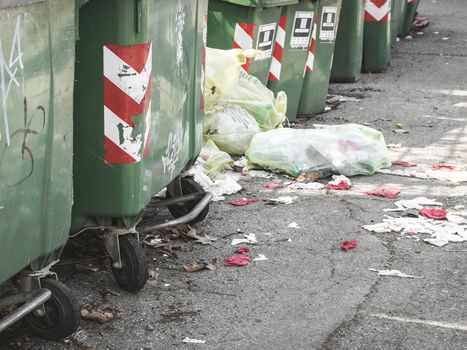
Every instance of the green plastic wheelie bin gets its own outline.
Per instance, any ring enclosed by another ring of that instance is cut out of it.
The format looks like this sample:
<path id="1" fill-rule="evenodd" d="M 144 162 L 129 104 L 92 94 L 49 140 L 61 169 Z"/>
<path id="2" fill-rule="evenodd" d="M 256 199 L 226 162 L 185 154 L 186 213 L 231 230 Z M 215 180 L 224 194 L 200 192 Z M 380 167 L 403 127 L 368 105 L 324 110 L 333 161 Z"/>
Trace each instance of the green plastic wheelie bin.
<path id="1" fill-rule="evenodd" d="M 364 33 L 363 55 L 362 70 L 365 72 L 380 72 L 386 70 L 390 64 L 391 54 L 391 12 L 390 10 L 391 0 L 365 0 Z"/>
<path id="2" fill-rule="evenodd" d="M 69 289 L 58 281 L 51 268 L 58 260 L 63 247 L 67 242 L 71 219 L 72 193 L 72 106 L 73 89 L 75 20 L 74 11 L 74 0 L 12 0 L 0 2 L 0 100 L 0 235 L 2 244 L 0 248 L 0 309 L 13 310 L 0 317 L 0 333 L 23 317 L 36 335 L 49 339 L 61 339 L 71 334 L 78 328 L 80 319 L 79 306 Z M 1 294 L 13 287 L 16 294 Z"/>
<path id="3" fill-rule="evenodd" d="M 296 118 L 302 88 L 305 66 L 308 55 L 314 18 L 317 8 L 317 1 L 307 0 L 301 0 L 298 4 L 285 6 L 283 8 L 277 31 L 276 40 L 269 75 L 268 88 L 274 92 L 284 91 L 287 95 L 287 116 L 289 120 L 295 120 Z"/>
<path id="4" fill-rule="evenodd" d="M 413 22 L 415 18 L 417 10 L 420 0 L 407 0 L 407 7 L 405 13 L 405 15 L 402 21 L 402 27 L 401 36 L 403 36 L 407 35 L 410 31 L 412 27 Z"/>
<path id="5" fill-rule="evenodd" d="M 334 56 L 331 73 L 331 82 L 342 83 L 351 83 L 357 81 L 360 77 L 363 53 L 364 10 L 365 4 L 365 0 L 345 0 L 342 4 L 334 52 Z"/>
<path id="6" fill-rule="evenodd" d="M 299 0 L 210 0 L 209 4 L 207 44 L 209 47 L 228 50 L 233 48 L 248 49 L 256 49 L 261 51 L 261 54 L 252 59 L 248 59 L 246 64 L 243 67 L 248 73 L 257 77 L 263 84 L 267 84 L 278 23 L 281 15 L 282 6 L 298 3 Z"/>
<path id="7" fill-rule="evenodd" d="M 299 103 L 298 114 L 303 115 L 319 114 L 324 112 L 329 84 L 336 36 L 337 31 L 341 4 L 341 0 L 319 0 L 317 14 L 315 17 L 315 26 L 316 30 L 313 30 L 309 53 L 305 69 L 305 75 Z"/>
<path id="8" fill-rule="evenodd" d="M 391 44 L 395 43 L 400 32 L 402 31 L 403 19 L 405 15 L 407 0 L 391 0 Z"/>
<path id="9" fill-rule="evenodd" d="M 74 112 L 74 199 L 71 234 L 76 235 L 86 230 L 97 229 L 104 232 L 104 244 L 112 260 L 112 270 L 118 286 L 134 293 L 145 286 L 148 275 L 147 261 L 138 239 L 137 225 L 141 218 L 142 211 L 154 195 L 166 187 L 168 199 L 165 203 L 175 219 L 149 229 L 158 229 L 181 223 L 195 222 L 205 218 L 211 196 L 191 179 L 178 175 L 194 163 L 202 146 L 204 63 L 207 11 L 207 0 L 89 0 L 79 8 L 79 38 L 76 44 L 76 66 Z"/>

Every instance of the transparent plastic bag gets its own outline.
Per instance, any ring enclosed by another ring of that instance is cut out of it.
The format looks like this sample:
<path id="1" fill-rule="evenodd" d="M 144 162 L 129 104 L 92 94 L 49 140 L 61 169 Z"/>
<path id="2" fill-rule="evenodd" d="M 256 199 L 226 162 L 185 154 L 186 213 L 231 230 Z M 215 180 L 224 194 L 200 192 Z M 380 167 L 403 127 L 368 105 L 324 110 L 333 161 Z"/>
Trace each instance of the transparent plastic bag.
<path id="1" fill-rule="evenodd" d="M 217 105 L 206 112 L 204 122 L 204 131 L 205 139 L 213 141 L 219 149 L 233 155 L 243 155 L 248 148 L 252 138 L 256 134 L 261 131 L 257 122 L 246 110 L 239 106 L 231 105 Z"/>
<path id="2" fill-rule="evenodd" d="M 390 166 L 389 156 L 383 135 L 378 131 L 365 126 L 354 124 L 323 126 L 317 129 L 277 129 L 255 135 L 246 154 L 250 167 L 263 168 L 283 172 L 297 178 L 302 172 L 319 172 L 327 175 L 331 171 L 347 176 L 362 175 L 370 175 L 381 169 Z"/>
<path id="3" fill-rule="evenodd" d="M 230 170 L 232 165 L 234 164 L 234 161 L 229 154 L 219 149 L 212 140 L 207 140 L 203 146 L 199 155 L 204 161 L 203 166 L 207 171 L 207 175 L 212 179 L 214 179 L 225 170 Z"/>
<path id="4" fill-rule="evenodd" d="M 286 120 L 287 98 L 285 92 L 281 91 L 274 98 L 274 93 L 269 89 L 255 77 L 250 75 L 241 70 L 238 81 L 233 86 L 229 93 L 220 97 L 219 102 L 223 102 L 241 106 L 249 112 L 256 120 L 263 131 L 274 129 L 282 126 L 282 123 Z"/>

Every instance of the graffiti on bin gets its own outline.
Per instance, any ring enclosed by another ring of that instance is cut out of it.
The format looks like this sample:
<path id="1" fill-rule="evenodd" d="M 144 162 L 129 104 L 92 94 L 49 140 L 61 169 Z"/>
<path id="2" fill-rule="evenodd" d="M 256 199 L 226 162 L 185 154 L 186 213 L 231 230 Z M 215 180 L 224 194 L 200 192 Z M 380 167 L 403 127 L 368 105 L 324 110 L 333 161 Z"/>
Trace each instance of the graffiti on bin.
<path id="1" fill-rule="evenodd" d="M 5 51 L 6 49 L 0 36 L 0 94 L 1 110 L 3 117 L 3 134 L 0 129 L 0 141 L 5 140 L 6 145 L 10 145 L 11 139 L 8 111 L 7 105 L 9 96 L 12 88 L 16 87 L 19 88 L 23 85 L 23 77 L 24 65 L 22 60 L 23 56 L 21 41 L 21 26 L 23 15 L 19 15 L 17 18 L 11 47 L 9 51 Z"/>
<path id="2" fill-rule="evenodd" d="M 165 174 L 169 173 L 171 178 L 175 169 L 176 163 L 178 162 L 181 150 L 182 150 L 183 128 L 179 127 L 175 132 L 170 132 L 168 139 L 167 149 L 162 157 L 162 161 L 164 169 Z"/>

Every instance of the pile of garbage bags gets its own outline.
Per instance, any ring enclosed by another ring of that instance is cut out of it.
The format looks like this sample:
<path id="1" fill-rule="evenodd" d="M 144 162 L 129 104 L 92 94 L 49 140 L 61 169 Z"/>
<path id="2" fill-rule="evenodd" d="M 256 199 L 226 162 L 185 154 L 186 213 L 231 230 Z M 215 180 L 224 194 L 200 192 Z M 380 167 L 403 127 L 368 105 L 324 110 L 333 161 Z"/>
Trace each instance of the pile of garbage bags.
<path id="1" fill-rule="evenodd" d="M 326 126 L 315 126 L 315 129 L 292 129 L 283 127 L 286 121 L 287 95 L 280 91 L 277 96 L 257 79 L 244 71 L 242 65 L 246 63 L 247 59 L 255 57 L 258 51 L 237 49 L 223 50 L 208 48 L 206 58 L 204 139 L 205 143 L 200 155 L 205 173 L 213 180 L 224 171 L 230 169 L 234 161 L 231 156 L 247 155 L 249 169 L 258 168 L 284 173 L 297 178 L 304 173 L 319 173 L 321 177 L 327 177 L 335 173 L 347 176 L 362 175 L 370 175 L 381 169 L 390 166 L 388 151 L 382 134 L 378 131 L 362 125 L 353 124 Z"/>

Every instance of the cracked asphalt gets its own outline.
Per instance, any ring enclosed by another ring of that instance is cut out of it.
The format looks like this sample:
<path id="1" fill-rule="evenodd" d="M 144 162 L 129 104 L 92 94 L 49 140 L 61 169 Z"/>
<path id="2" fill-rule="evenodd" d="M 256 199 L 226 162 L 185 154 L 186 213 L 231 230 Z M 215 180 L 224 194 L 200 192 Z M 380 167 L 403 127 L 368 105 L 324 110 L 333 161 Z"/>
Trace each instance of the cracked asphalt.
<path id="1" fill-rule="evenodd" d="M 349 191 L 313 191 L 263 188 L 262 183 L 287 180 L 279 175 L 276 179 L 242 178 L 243 191 L 228 198 L 232 200 L 254 197 L 265 199 L 286 195 L 299 197 L 293 204 L 273 206 L 260 202 L 243 207 L 233 207 L 221 202 L 212 203 L 209 218 L 196 226 L 198 232 L 218 238 L 212 245 L 187 244 L 171 252 L 145 248 L 153 269 L 157 268 L 158 278 L 149 280 L 144 290 L 136 294 L 118 291 L 105 258 L 100 243 L 94 235 L 84 235 L 75 244 L 82 247 L 79 259 L 67 253 L 57 270 L 61 281 L 71 287 L 80 303 L 110 308 L 116 312 L 117 319 L 103 324 L 83 320 L 80 330 L 65 342 L 51 342 L 35 339 L 21 323 L 3 333 L 0 342 L 0 349 L 318 349 L 450 349 L 467 349 L 467 243 L 451 243 L 444 247 L 437 247 L 411 239 L 401 239 L 398 234 L 373 234 L 362 229 L 362 225 L 381 222 L 384 217 L 383 209 L 392 207 L 392 200 L 367 196 L 363 193 L 370 188 L 390 185 L 402 187 L 402 199 L 424 196 L 439 199 L 447 209 L 466 204 L 467 184 L 457 185 L 445 182 L 377 174 L 371 177 L 352 177 L 354 187 Z M 299 122 L 297 127 L 310 127 L 315 123 L 366 123 L 383 132 L 387 143 L 400 143 L 403 147 L 390 150 L 392 158 L 414 162 L 427 167 L 439 161 L 465 167 L 467 155 L 467 108 L 453 106 L 460 102 L 467 102 L 467 5 L 464 0 L 422 0 L 419 13 L 430 18 L 430 25 L 410 40 L 402 40 L 393 47 L 392 66 L 386 73 L 365 75 L 355 84 L 332 84 L 330 93 L 362 97 L 361 101 L 343 103 L 329 113 Z M 247 267 L 223 267 L 222 260 L 233 253 L 230 239 L 240 237 L 237 230 L 256 234 L 259 243 L 251 246 L 253 257 L 263 253 L 269 260 L 252 262 Z M 192 273 L 183 272 L 183 265 L 194 261 L 217 258 L 217 270 Z M 368 268 L 393 269 L 424 278 L 412 279 L 379 276 Z M 347 252 L 340 251 L 341 242 L 356 238 L 359 247 Z M 91 262 L 98 271 L 79 271 L 74 265 Z M 409 133 L 401 135 L 392 132 L 396 123 L 402 123 Z M 186 337 L 203 340 L 206 344 L 186 344 L 181 341 Z M 107 287 L 120 295 L 102 295 L 101 290 Z M 149 206 L 145 219 L 150 221 L 155 210 Z M 299 228 L 288 228 L 290 222 L 296 222 Z"/>

